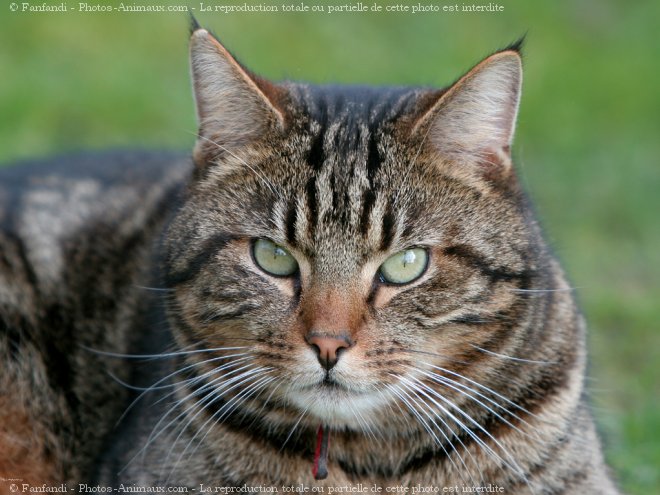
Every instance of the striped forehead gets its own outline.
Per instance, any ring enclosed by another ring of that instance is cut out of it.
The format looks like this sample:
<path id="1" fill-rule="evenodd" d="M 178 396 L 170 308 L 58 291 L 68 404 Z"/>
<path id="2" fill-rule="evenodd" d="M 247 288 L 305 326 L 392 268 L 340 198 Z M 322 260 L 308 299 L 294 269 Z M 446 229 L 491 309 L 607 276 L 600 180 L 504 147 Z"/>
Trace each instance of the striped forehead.
<path id="1" fill-rule="evenodd" d="M 391 99 L 357 92 L 363 98 L 348 98 L 343 94 L 335 95 L 334 99 L 319 97 L 307 101 L 308 108 L 303 151 L 300 166 L 305 172 L 286 205 L 282 205 L 280 216 L 288 243 L 318 257 L 323 252 L 347 264 L 352 260 L 357 263 L 368 254 L 380 250 L 387 250 L 398 235 L 400 220 L 397 214 L 396 197 L 389 184 L 388 159 L 389 125 L 397 116 Z"/>

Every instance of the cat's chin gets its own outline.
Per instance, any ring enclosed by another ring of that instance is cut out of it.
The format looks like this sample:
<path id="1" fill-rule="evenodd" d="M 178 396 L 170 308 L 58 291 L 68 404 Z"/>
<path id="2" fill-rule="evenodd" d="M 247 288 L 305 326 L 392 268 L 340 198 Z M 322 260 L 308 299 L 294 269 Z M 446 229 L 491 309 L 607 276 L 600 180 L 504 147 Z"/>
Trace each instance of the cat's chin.
<path id="1" fill-rule="evenodd" d="M 355 391 L 336 382 L 322 383 L 299 390 L 289 391 L 288 396 L 289 401 L 302 411 L 307 411 L 308 415 L 331 427 L 348 427 L 354 429 L 364 429 L 365 423 L 371 425 L 376 421 L 375 415 L 387 402 L 387 398 L 382 394 L 373 392 Z"/>

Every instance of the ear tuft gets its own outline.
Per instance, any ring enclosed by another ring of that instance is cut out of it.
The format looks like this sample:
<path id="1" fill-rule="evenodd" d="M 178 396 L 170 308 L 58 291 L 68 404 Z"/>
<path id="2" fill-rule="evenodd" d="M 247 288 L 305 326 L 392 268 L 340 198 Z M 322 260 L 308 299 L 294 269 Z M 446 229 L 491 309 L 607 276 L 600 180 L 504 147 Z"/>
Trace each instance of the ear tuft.
<path id="1" fill-rule="evenodd" d="M 518 53 L 522 57 L 523 48 L 527 37 L 527 32 L 515 41 L 511 43 L 507 46 L 497 52 L 501 52 L 512 51 Z"/>
<path id="2" fill-rule="evenodd" d="M 420 132 L 423 127 L 430 143 L 441 155 L 455 162 L 486 165 L 489 174 L 493 172 L 493 167 L 503 169 L 510 167 L 510 148 L 513 138 L 520 97 L 523 70 L 517 44 L 514 49 L 509 49 L 495 53 L 478 64 L 446 91 L 426 114 L 419 119 L 414 129 Z"/>
<path id="3" fill-rule="evenodd" d="M 201 25 L 200 25 L 192 12 L 189 12 L 190 24 L 190 35 L 191 35 L 196 31 L 200 29 L 201 29 Z"/>

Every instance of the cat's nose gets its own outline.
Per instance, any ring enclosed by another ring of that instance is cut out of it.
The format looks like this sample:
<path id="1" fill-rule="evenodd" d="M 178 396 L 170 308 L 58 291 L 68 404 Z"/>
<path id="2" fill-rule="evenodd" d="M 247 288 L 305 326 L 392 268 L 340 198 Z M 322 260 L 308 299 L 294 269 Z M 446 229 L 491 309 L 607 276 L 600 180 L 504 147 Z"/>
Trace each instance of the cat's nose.
<path id="1" fill-rule="evenodd" d="M 351 347 L 352 343 L 349 337 L 345 335 L 338 336 L 312 333 L 306 336 L 307 343 L 316 351 L 318 359 L 322 366 L 328 371 L 335 366 L 339 358 L 341 352 Z"/>

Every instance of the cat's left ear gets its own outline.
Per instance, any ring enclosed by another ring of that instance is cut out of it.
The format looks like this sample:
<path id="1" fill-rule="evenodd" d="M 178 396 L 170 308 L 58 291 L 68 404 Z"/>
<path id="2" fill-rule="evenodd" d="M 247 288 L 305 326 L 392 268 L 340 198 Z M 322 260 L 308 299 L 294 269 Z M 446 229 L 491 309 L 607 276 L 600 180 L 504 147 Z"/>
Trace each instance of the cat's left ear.
<path id="1" fill-rule="evenodd" d="M 278 104 L 284 97 L 284 91 L 276 85 L 254 75 L 244 68 L 212 34 L 196 25 L 191 37 L 190 51 L 191 68 L 199 126 L 198 139 L 193 154 L 196 164 L 200 166 L 216 162 L 219 157 L 227 154 L 234 155 L 243 148 L 266 140 L 270 134 L 283 128 L 285 118 Z"/>
<path id="2" fill-rule="evenodd" d="M 496 176 L 507 173 L 511 167 L 510 148 L 513 138 L 521 91 L 522 77 L 522 66 L 520 53 L 515 48 L 501 51 L 488 57 L 478 64 L 448 89 L 415 124 L 413 132 L 422 134 L 427 142 L 443 157 L 474 173 L 475 165 L 479 175 Z"/>

